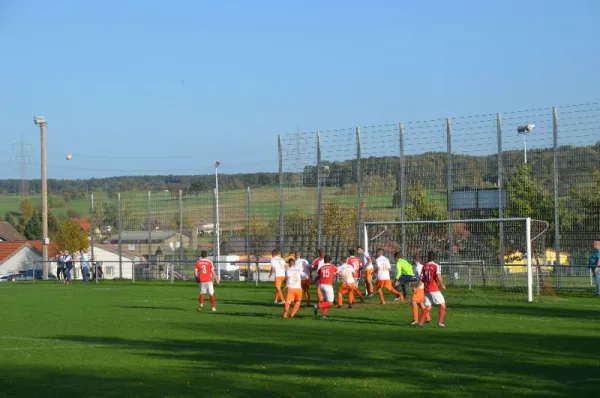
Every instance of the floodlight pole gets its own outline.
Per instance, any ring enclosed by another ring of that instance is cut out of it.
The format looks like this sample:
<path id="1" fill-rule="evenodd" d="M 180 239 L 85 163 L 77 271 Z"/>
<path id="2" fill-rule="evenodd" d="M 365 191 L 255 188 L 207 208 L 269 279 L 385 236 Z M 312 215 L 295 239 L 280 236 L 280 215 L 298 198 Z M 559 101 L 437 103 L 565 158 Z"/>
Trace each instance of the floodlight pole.
<path id="1" fill-rule="evenodd" d="M 41 168 L 42 202 L 42 226 L 43 230 L 42 245 L 43 276 L 44 281 L 48 279 L 48 215 L 47 186 L 47 171 L 46 148 L 46 126 L 47 124 L 44 117 L 36 116 L 33 119 L 35 124 L 40 127 L 41 151 Z"/>
<path id="2" fill-rule="evenodd" d="M 525 133 L 521 134 L 523 135 L 524 151 L 524 163 L 527 164 L 527 148 L 526 135 Z"/>
<path id="3" fill-rule="evenodd" d="M 221 162 L 217 161 L 215 164 L 215 218 L 216 240 L 216 251 L 215 251 L 217 266 L 217 273 L 219 277 L 221 277 L 220 268 L 220 234 L 219 211 L 219 195 L 218 172 Z"/>

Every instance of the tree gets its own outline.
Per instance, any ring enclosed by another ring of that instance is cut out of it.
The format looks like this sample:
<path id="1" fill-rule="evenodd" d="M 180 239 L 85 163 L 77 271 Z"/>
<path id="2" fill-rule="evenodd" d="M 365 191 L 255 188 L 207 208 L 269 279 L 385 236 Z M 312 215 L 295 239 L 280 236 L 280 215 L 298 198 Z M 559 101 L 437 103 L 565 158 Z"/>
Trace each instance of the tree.
<path id="1" fill-rule="evenodd" d="M 257 274 L 260 274 L 259 269 L 259 262 L 260 258 L 273 244 L 268 235 L 269 233 L 269 229 L 268 225 L 260 222 L 256 217 L 252 217 L 250 224 L 249 248 L 250 252 L 247 254 L 254 256 Z"/>
<path id="2" fill-rule="evenodd" d="M 209 190 L 210 188 L 209 184 L 203 179 L 201 179 L 194 181 L 190 186 L 190 191 L 191 191 L 197 194 L 197 193 Z"/>
<path id="3" fill-rule="evenodd" d="M 323 204 L 323 235 L 328 235 L 333 236 L 337 235 L 347 237 L 358 237 L 358 210 L 354 207 L 350 208 L 342 205 L 335 201 L 328 201 Z"/>
<path id="4" fill-rule="evenodd" d="M 25 227 L 24 234 L 27 240 L 41 240 L 43 237 L 43 232 L 42 221 L 40 216 L 36 211 L 29 219 Z"/>
<path id="5" fill-rule="evenodd" d="M 19 211 L 24 219 L 25 223 L 25 225 L 34 214 L 35 210 L 35 209 L 32 203 L 27 199 L 23 199 L 19 204 Z"/>
<path id="6" fill-rule="evenodd" d="M 67 250 L 70 252 L 74 252 L 80 249 L 87 249 L 89 246 L 89 241 L 87 233 L 73 220 L 66 220 L 60 224 L 56 237 L 58 249 L 63 250 Z"/>

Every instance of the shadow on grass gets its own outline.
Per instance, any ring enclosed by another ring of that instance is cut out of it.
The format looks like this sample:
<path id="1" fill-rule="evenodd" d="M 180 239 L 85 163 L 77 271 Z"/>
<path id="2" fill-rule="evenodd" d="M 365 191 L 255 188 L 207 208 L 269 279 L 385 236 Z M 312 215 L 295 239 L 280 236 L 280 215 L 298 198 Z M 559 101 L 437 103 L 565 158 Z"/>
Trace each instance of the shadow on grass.
<path id="1" fill-rule="evenodd" d="M 118 305 L 117 308 L 130 309 L 137 309 L 158 310 L 179 311 L 189 311 L 189 309 L 185 309 L 177 307 L 161 306 L 146 306 L 126 305 Z"/>
<path id="2" fill-rule="evenodd" d="M 599 308 L 581 309 L 574 309 L 554 306 L 550 307 L 546 307 L 538 305 L 506 305 L 476 304 L 448 303 L 449 308 L 459 310 L 487 313 L 511 315 L 518 315 L 530 317 L 555 318 L 568 319 L 589 319 L 600 320 L 600 300 L 598 301 Z"/>

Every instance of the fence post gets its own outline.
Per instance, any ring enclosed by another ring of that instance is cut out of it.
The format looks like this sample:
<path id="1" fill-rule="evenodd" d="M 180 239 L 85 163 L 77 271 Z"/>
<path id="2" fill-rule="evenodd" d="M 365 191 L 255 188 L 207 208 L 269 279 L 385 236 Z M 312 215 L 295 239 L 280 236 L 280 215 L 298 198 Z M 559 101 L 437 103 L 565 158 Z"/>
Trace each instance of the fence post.
<path id="1" fill-rule="evenodd" d="M 279 248 L 283 256 L 284 250 L 284 187 L 283 162 L 283 155 L 282 140 L 281 135 L 278 135 L 278 156 L 279 178 L 279 236 Z"/>
<path id="2" fill-rule="evenodd" d="M 446 122 L 447 156 L 447 206 L 449 219 L 453 220 L 453 207 L 451 202 L 452 192 L 452 162 L 451 129 L 451 119 L 447 118 Z M 450 273 L 450 282 L 453 286 L 455 280 L 454 275 L 454 247 L 453 224 L 449 223 L 448 227 L 449 241 L 449 251 Z"/>
<path id="3" fill-rule="evenodd" d="M 95 218 L 94 197 L 92 192 L 90 195 L 90 210 L 91 214 L 90 219 L 90 245 L 91 263 L 94 268 L 95 282 L 97 285 L 98 281 L 98 271 L 97 267 L 95 263 L 94 255 L 95 233 Z"/>
<path id="4" fill-rule="evenodd" d="M 119 278 L 123 279 L 123 275 L 122 252 L 122 209 L 121 194 L 120 191 L 117 195 L 117 207 L 118 205 L 117 213 L 117 217 L 118 239 L 118 244 L 119 266 Z"/>
<path id="5" fill-rule="evenodd" d="M 132 284 L 135 283 L 135 261 L 133 260 L 131 261 L 132 275 Z"/>
<path id="6" fill-rule="evenodd" d="M 400 170 L 399 187 L 398 185 L 400 200 L 400 210 L 401 208 L 400 217 L 401 221 L 406 221 L 406 180 L 405 158 L 404 127 L 403 123 L 399 123 L 399 129 L 400 151 L 399 159 L 400 161 Z M 402 249 L 402 257 L 406 259 L 407 253 L 406 230 L 406 225 L 402 223 L 401 229 Z"/>
<path id="7" fill-rule="evenodd" d="M 152 254 L 151 245 L 152 227 L 151 222 L 151 195 L 150 191 L 148 191 L 147 196 L 147 217 L 148 239 L 148 266 L 150 269 L 151 265 L 151 258 Z"/>
<path id="8" fill-rule="evenodd" d="M 467 264 L 468 270 L 468 287 L 470 291 L 472 288 L 472 271 L 471 264 L 469 263 Z"/>
<path id="9" fill-rule="evenodd" d="M 356 137 L 357 151 L 356 155 L 357 165 L 357 193 L 358 219 L 357 223 L 358 233 L 358 244 L 362 246 L 363 227 L 362 229 L 363 221 L 362 192 L 363 186 L 362 176 L 361 153 L 361 142 L 360 127 L 356 127 Z"/>
<path id="10" fill-rule="evenodd" d="M 182 267 L 183 255 L 183 201 L 182 190 L 179 190 L 179 247 L 178 254 L 180 271 Z M 175 282 L 174 281 L 174 272 L 175 264 L 171 271 L 171 283 Z M 195 233 L 195 227 L 193 227 L 189 237 L 188 244 L 192 237 L 191 235 Z"/>
<path id="11" fill-rule="evenodd" d="M 251 253 L 250 247 L 251 231 L 251 203 L 250 190 L 250 186 L 247 186 L 246 199 L 247 220 L 246 231 L 246 240 L 245 245 L 246 243 L 247 263 L 247 271 L 246 276 L 249 283 L 249 279 L 250 281 L 251 263 L 250 255 Z M 258 287 L 258 269 L 255 275 L 255 283 Z"/>
<path id="12" fill-rule="evenodd" d="M 503 178 L 502 135 L 502 117 L 500 113 L 497 113 L 497 139 L 498 177 L 498 217 L 503 219 Z M 504 258 L 505 254 L 504 241 L 504 226 L 503 222 L 499 222 L 499 258 L 501 270 L 500 274 L 501 276 L 501 285 L 503 289 L 505 286 L 505 273 Z"/>
<path id="13" fill-rule="evenodd" d="M 554 196 L 554 219 L 555 229 L 554 233 L 555 243 L 555 256 L 558 273 L 557 274 L 557 289 L 560 290 L 561 286 L 561 280 L 562 268 L 560 262 L 560 225 L 559 202 L 559 171 L 558 166 L 559 162 L 558 155 L 558 131 L 557 108 L 553 106 L 553 174 Z"/>
<path id="14" fill-rule="evenodd" d="M 220 268 L 219 257 L 217 256 L 220 251 L 219 246 L 220 242 L 219 241 L 219 235 L 218 230 L 219 226 L 217 224 L 217 210 L 218 212 L 217 205 L 218 207 L 217 198 L 217 190 L 216 187 L 213 191 L 213 258 L 217 268 L 217 274 L 221 279 Z"/>
<path id="15" fill-rule="evenodd" d="M 318 228 L 317 247 L 321 249 L 322 245 L 323 217 L 322 194 L 322 165 L 321 142 L 321 136 L 320 132 L 317 132 L 317 206 Z"/>

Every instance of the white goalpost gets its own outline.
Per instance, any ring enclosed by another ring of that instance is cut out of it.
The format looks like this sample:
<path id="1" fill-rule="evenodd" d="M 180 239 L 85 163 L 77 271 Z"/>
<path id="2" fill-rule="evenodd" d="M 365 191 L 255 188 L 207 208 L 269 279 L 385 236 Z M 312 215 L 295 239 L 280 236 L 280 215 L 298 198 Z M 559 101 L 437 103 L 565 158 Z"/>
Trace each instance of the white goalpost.
<path id="1" fill-rule="evenodd" d="M 478 219 L 415 221 L 372 221 L 364 223 L 363 244 L 366 252 L 374 251 L 380 247 L 391 260 L 395 251 L 410 262 L 415 254 L 426 256 L 429 251 L 436 251 L 445 278 L 450 286 L 462 286 L 470 288 L 493 288 L 527 295 L 527 300 L 532 303 L 535 295 L 540 295 L 540 285 L 552 285 L 552 267 L 544 266 L 546 249 L 545 239 L 549 223 L 529 218 Z"/>

